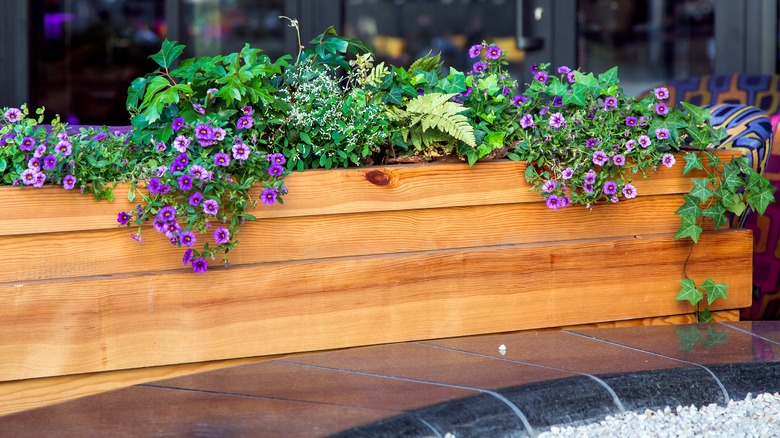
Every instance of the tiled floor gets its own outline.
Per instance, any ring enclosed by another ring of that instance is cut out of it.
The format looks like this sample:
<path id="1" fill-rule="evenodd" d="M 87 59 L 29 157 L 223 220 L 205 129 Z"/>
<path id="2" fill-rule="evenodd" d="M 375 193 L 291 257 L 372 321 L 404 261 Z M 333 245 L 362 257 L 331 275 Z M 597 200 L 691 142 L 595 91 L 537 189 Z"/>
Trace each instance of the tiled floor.
<path id="1" fill-rule="evenodd" d="M 336 434 L 341 437 L 444 437 L 449 431 L 458 438 L 469 437 L 533 436 L 553 425 L 586 423 L 620 411 L 691 404 L 725 403 L 730 399 L 743 399 L 747 393 L 780 392 L 780 322 L 768 321 L 675 326 L 653 326 L 496 335 L 375 346 L 295 356 L 196 374 L 127 388 L 33 410 L 0 417 L 0 436 L 92 437 L 197 436 L 321 437 Z"/>

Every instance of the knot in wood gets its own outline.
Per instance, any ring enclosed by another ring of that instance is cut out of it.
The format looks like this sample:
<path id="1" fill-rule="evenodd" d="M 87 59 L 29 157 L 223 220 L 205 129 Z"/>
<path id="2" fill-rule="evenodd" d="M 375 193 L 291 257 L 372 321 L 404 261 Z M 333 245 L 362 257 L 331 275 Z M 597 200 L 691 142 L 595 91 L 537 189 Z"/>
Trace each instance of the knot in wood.
<path id="1" fill-rule="evenodd" d="M 381 171 L 373 170 L 366 173 L 365 176 L 366 180 L 375 185 L 381 186 L 385 186 L 390 184 L 391 180 L 390 176 Z"/>

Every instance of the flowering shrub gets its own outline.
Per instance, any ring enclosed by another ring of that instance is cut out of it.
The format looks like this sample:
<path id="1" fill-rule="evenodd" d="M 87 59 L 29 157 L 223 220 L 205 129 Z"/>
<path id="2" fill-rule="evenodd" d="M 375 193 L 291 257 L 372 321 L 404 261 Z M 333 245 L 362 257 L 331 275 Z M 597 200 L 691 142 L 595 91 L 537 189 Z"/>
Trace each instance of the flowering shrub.
<path id="1" fill-rule="evenodd" d="M 53 121 L 50 130 L 40 126 L 43 120 L 43 108 L 37 110 L 38 119 L 28 117 L 28 109 L 24 105 L 20 108 L 5 108 L 0 119 L 0 174 L 3 184 L 42 187 L 45 183 L 61 185 L 66 190 L 77 189 L 81 192 L 91 192 L 96 199 L 114 199 L 112 189 L 117 182 L 126 180 L 128 176 L 125 170 L 131 157 L 123 136 L 111 133 L 106 129 L 82 128 L 78 133 L 70 134 L 57 116 Z"/>

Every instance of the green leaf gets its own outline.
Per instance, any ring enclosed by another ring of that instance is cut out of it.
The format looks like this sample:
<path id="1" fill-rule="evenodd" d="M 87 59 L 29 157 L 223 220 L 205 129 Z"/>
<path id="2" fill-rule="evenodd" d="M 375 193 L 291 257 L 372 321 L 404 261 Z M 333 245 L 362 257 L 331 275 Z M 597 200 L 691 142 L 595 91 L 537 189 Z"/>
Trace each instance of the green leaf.
<path id="1" fill-rule="evenodd" d="M 615 85 L 619 83 L 618 74 L 618 67 L 616 66 L 599 75 L 598 79 L 601 83 L 603 88 L 606 88 Z"/>
<path id="2" fill-rule="evenodd" d="M 7 167 L 7 163 L 5 159 L 0 159 L 0 173 L 1 173 L 5 171 Z"/>
<path id="3" fill-rule="evenodd" d="M 127 194 L 127 198 L 131 203 L 135 201 L 136 197 L 136 193 L 135 192 L 134 187 L 131 186 Z"/>
<path id="4" fill-rule="evenodd" d="M 709 109 L 700 107 L 683 101 L 681 103 L 684 109 L 688 113 L 691 118 L 692 125 L 704 125 L 706 121 L 711 119 L 712 115 Z"/>
<path id="5" fill-rule="evenodd" d="M 687 174 L 690 171 L 694 169 L 703 169 L 701 159 L 701 157 L 697 154 L 690 153 L 683 156 L 684 160 L 685 158 L 686 164 L 683 171 L 683 175 Z"/>
<path id="6" fill-rule="evenodd" d="M 693 307 L 704 297 L 703 293 L 697 288 L 693 279 L 687 278 L 689 279 L 679 280 L 681 287 L 680 291 L 675 299 L 681 301 L 688 300 Z"/>
<path id="7" fill-rule="evenodd" d="M 699 200 L 695 197 L 690 194 L 684 194 L 683 196 L 685 204 L 678 208 L 678 210 L 674 213 L 681 215 L 685 215 L 692 216 L 698 218 L 701 213 L 701 210 L 699 206 Z"/>
<path id="8" fill-rule="evenodd" d="M 709 181 L 707 178 L 692 178 L 691 180 L 694 186 L 694 188 L 690 192 L 691 195 L 697 197 L 702 203 L 707 201 L 713 194 L 713 191 L 708 187 Z"/>
<path id="9" fill-rule="evenodd" d="M 573 104 L 579 106 L 586 106 L 587 102 L 585 95 L 586 90 L 587 92 L 587 87 L 581 84 L 575 83 L 572 87 L 572 93 L 567 93 L 563 95 L 562 103 L 565 105 Z"/>
<path id="10" fill-rule="evenodd" d="M 725 214 L 727 210 L 722 203 L 723 202 L 718 201 L 712 206 L 706 209 L 702 213 L 702 215 L 709 218 L 713 220 L 715 229 L 718 229 L 724 225 L 728 224 L 728 219 Z"/>
<path id="11" fill-rule="evenodd" d="M 707 278 L 701 286 L 707 293 L 708 304 L 711 305 L 715 299 L 719 298 L 727 299 L 727 294 L 728 286 L 723 283 L 715 283 L 711 278 Z"/>
<path id="12" fill-rule="evenodd" d="M 674 239 L 678 239 L 682 238 L 689 237 L 696 243 L 703 229 L 697 224 L 697 218 L 690 215 L 682 215 L 681 218 L 682 223 L 676 234 L 674 235 Z"/>
<path id="13" fill-rule="evenodd" d="M 707 130 L 693 126 L 686 127 L 686 132 L 691 139 L 691 146 L 695 147 L 699 149 L 704 149 L 710 144 L 709 137 L 709 133 Z"/>
<path id="14" fill-rule="evenodd" d="M 695 326 L 692 325 L 689 330 L 685 331 L 681 330 L 674 330 L 681 343 L 680 349 L 684 351 L 693 351 L 697 342 L 703 337 L 703 333 Z"/>
<path id="15" fill-rule="evenodd" d="M 164 69 L 170 69 L 174 60 L 181 55 L 185 47 L 184 45 L 177 45 L 175 41 L 169 41 L 166 39 L 163 43 L 160 51 L 149 57 Z"/>
<path id="16" fill-rule="evenodd" d="M 312 143 L 312 141 L 309 135 L 305 132 L 300 132 L 299 135 L 301 140 L 307 144 L 311 145 Z"/>
<path id="17" fill-rule="evenodd" d="M 775 202 L 774 194 L 776 190 L 776 187 L 770 183 L 766 178 L 762 177 L 763 179 L 758 188 L 750 190 L 747 196 L 747 201 L 751 206 L 754 209 L 762 216 L 769 204 Z"/>
<path id="18" fill-rule="evenodd" d="M 145 77 L 139 77 L 132 81 L 131 85 L 128 89 L 128 96 L 126 100 L 126 109 L 136 108 L 141 100 L 143 98 L 147 83 L 149 82 L 149 78 Z"/>
<path id="19" fill-rule="evenodd" d="M 553 96 L 564 96 L 568 91 L 568 86 L 561 83 L 559 79 L 553 77 L 553 79 L 547 90 L 548 95 Z"/>
<path id="20" fill-rule="evenodd" d="M 727 343 L 727 330 L 717 331 L 712 326 L 708 326 L 707 330 L 707 334 L 706 338 L 702 341 L 702 345 L 706 348 L 710 348 L 717 344 L 723 344 Z M 711 319 L 711 313 L 710 315 L 710 321 Z"/>
<path id="21" fill-rule="evenodd" d="M 698 322 L 703 323 L 708 323 L 712 321 L 713 317 L 713 316 L 709 310 L 705 308 L 704 310 L 700 311 L 696 311 Z M 705 347 L 705 348 L 709 348 L 706 343 L 706 338 L 702 343 Z"/>

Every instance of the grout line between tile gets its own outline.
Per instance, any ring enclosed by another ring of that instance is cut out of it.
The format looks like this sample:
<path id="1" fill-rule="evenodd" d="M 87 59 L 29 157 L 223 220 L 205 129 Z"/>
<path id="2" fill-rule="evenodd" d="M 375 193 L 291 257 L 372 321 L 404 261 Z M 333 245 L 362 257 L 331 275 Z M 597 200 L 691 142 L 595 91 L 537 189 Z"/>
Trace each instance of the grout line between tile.
<path id="1" fill-rule="evenodd" d="M 427 427 L 439 438 L 444 438 L 438 430 L 437 430 L 430 424 L 422 418 L 418 417 L 414 418 L 419 421 L 425 425 Z"/>
<path id="2" fill-rule="evenodd" d="M 425 346 L 443 349 L 450 351 L 468 354 L 492 359 L 496 359 L 508 362 L 549 369 L 557 371 L 561 371 L 588 377 L 604 387 L 607 392 L 611 395 L 615 404 L 621 413 L 626 411 L 616 392 L 605 382 L 601 379 L 593 375 L 586 373 L 543 365 L 515 360 L 507 358 L 503 358 L 484 354 L 429 344 L 422 342 L 414 342 L 414 343 Z"/>
<path id="3" fill-rule="evenodd" d="M 726 326 L 730 328 L 750 335 L 761 339 L 774 344 L 780 345 L 780 342 L 775 341 L 773 340 L 757 334 L 751 331 L 746 330 L 732 325 L 727 323 L 728 322 L 717 322 L 720 324 Z"/>
<path id="4" fill-rule="evenodd" d="M 642 349 L 625 345 L 610 341 L 566 330 L 561 330 L 561 332 L 581 337 L 598 341 L 628 349 L 645 353 L 673 360 L 683 363 L 700 367 L 707 371 L 714 379 L 721 390 L 724 397 L 724 403 L 727 404 L 731 399 L 726 388 L 717 376 L 706 366 L 692 362 L 691 362 Z"/>
<path id="5" fill-rule="evenodd" d="M 296 365 L 326 370 L 337 371 L 354 374 L 403 381 L 433 385 L 457 389 L 464 389 L 491 395 L 508 406 L 518 417 L 525 427 L 527 432 L 531 438 L 536 438 L 537 435 L 524 413 L 508 399 L 499 393 L 489 390 L 480 388 L 429 381 L 425 380 L 394 376 L 336 368 L 292 362 L 277 359 L 268 361 L 287 364 Z"/>

